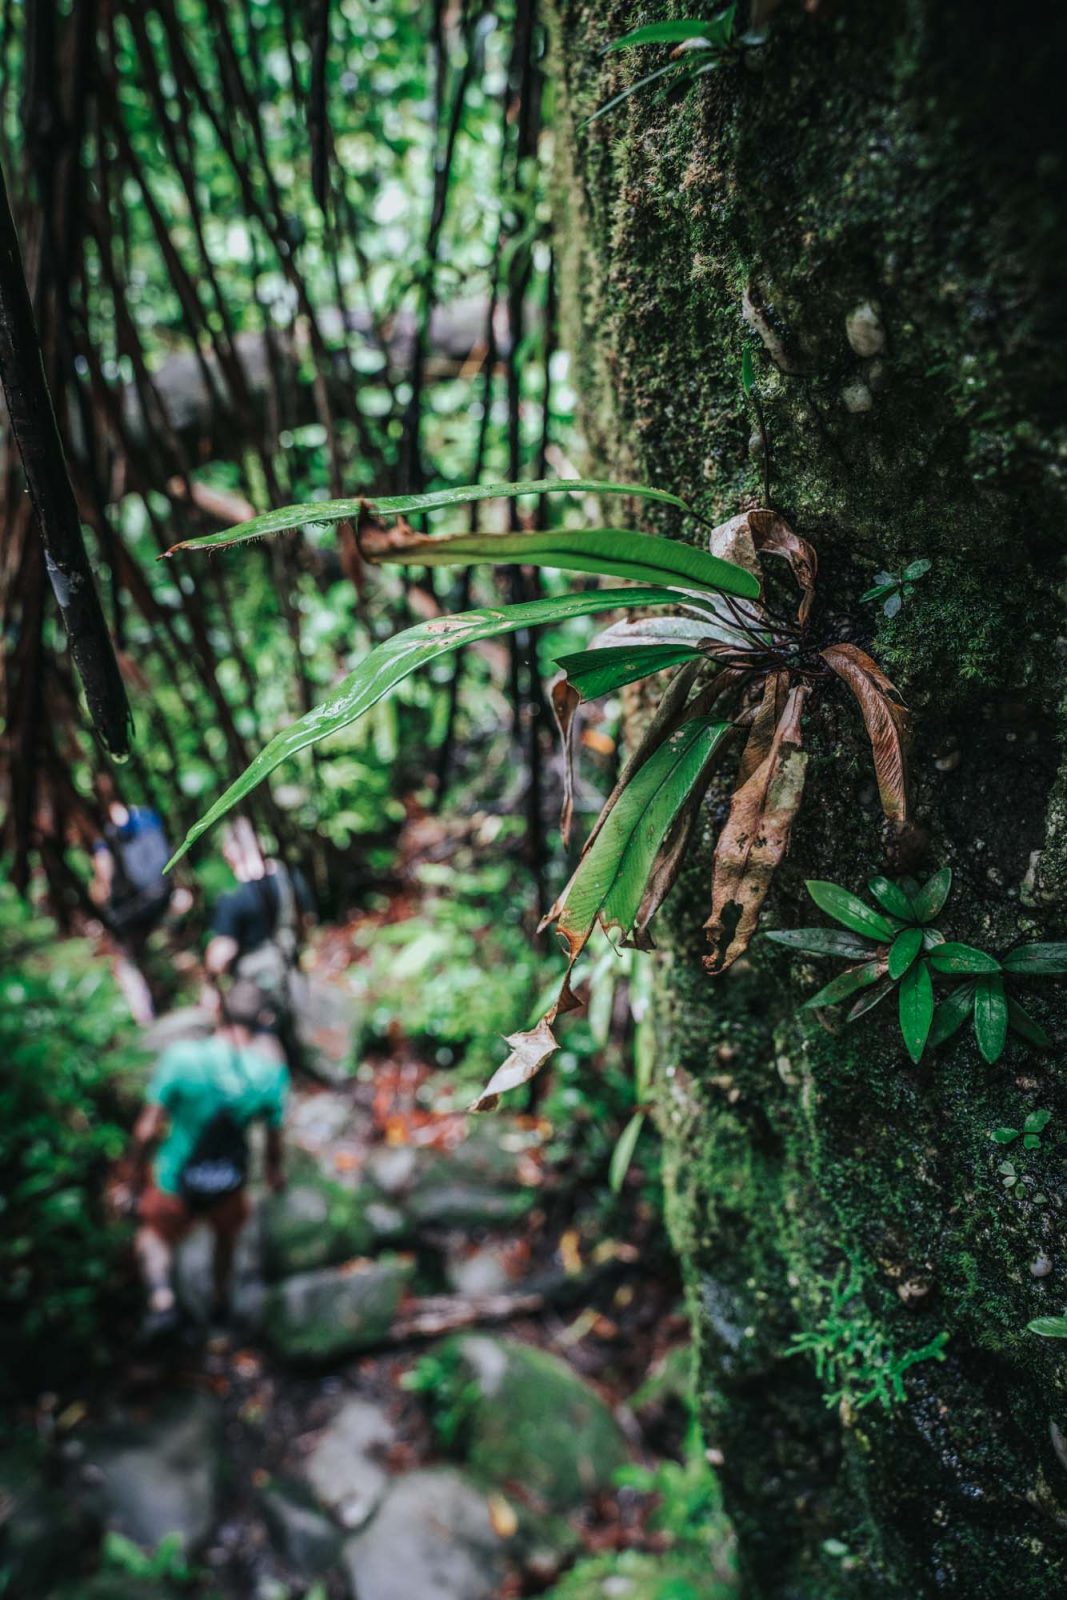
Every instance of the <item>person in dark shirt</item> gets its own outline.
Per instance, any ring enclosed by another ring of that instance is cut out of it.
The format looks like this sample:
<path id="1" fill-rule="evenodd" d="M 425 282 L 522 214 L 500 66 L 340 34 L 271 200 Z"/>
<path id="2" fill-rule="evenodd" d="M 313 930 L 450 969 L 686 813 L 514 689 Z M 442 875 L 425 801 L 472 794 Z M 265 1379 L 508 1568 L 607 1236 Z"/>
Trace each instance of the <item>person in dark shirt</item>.
<path id="1" fill-rule="evenodd" d="M 223 853 L 239 885 L 219 898 L 212 919 L 212 935 L 204 957 L 208 973 L 215 979 L 227 974 L 256 983 L 274 1001 L 278 1015 L 278 1034 L 291 1068 L 299 1066 L 297 1025 L 304 986 L 298 960 L 301 940 L 314 908 L 308 885 L 299 870 L 290 871 L 284 864 L 264 858 L 252 827 L 242 820 L 229 830 L 223 842 Z"/>

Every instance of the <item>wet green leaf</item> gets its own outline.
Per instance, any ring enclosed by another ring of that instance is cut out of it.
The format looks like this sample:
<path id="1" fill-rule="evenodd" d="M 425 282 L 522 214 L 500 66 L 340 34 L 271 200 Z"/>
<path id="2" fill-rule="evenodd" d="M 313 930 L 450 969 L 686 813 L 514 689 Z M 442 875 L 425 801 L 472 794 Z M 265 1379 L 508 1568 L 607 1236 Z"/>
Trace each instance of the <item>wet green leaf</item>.
<path id="1" fill-rule="evenodd" d="M 860 990 L 878 982 L 886 973 L 885 962 L 879 958 L 862 965 L 851 967 L 832 980 L 807 1001 L 801 1009 L 814 1009 L 834 1005 Z"/>
<path id="2" fill-rule="evenodd" d="M 694 38 L 707 39 L 710 44 L 722 44 L 729 41 L 733 29 L 736 6 L 732 5 L 711 19 L 680 19 L 644 25 L 613 41 L 607 48 L 609 53 L 648 44 L 683 43 Z"/>
<path id="3" fill-rule="evenodd" d="M 700 658 L 701 652 L 690 646 L 664 644 L 591 650 L 558 657 L 556 663 L 583 700 L 595 699 L 650 674 Z"/>
<path id="4" fill-rule="evenodd" d="M 866 990 L 850 1009 L 846 1019 L 849 1023 L 854 1022 L 881 1003 L 896 988 L 896 980 L 887 975 L 878 983 Z"/>
<path id="5" fill-rule="evenodd" d="M 904 580 L 914 581 L 925 575 L 932 568 L 932 560 L 922 558 L 910 563 L 904 570 L 902 576 Z"/>
<path id="6" fill-rule="evenodd" d="M 1037 1048 L 1051 1048 L 1052 1041 L 1045 1029 L 1014 999 L 1008 997 L 1007 1003 L 1009 1028 Z"/>
<path id="7" fill-rule="evenodd" d="M 991 956 L 973 947 L 958 942 L 950 941 L 930 950 L 929 961 L 935 971 L 945 974 L 992 974 L 1000 971 L 1000 964 Z"/>
<path id="8" fill-rule="evenodd" d="M 842 957 L 853 960 L 873 958 L 876 953 L 874 944 L 850 933 L 836 929 L 815 927 L 802 929 L 768 931 L 764 936 L 769 940 L 795 950 L 800 953 L 821 956 L 825 955 Z"/>
<path id="9" fill-rule="evenodd" d="M 742 388 L 745 396 L 751 398 L 755 388 L 755 375 L 751 348 L 746 345 L 742 353 L 741 374 Z"/>
<path id="10" fill-rule="evenodd" d="M 619 1193 L 633 1159 L 636 1147 L 646 1119 L 646 1114 L 639 1110 L 630 1119 L 616 1143 L 611 1156 L 609 1168 L 609 1183 L 613 1193 Z"/>
<path id="11" fill-rule="evenodd" d="M 1027 1324 L 1027 1331 L 1031 1332 L 1045 1338 L 1067 1338 L 1067 1316 L 1044 1316 L 1033 1320 Z"/>
<path id="12" fill-rule="evenodd" d="M 876 876 L 870 880 L 868 886 L 872 895 L 884 911 L 906 924 L 910 924 L 918 920 L 911 898 L 896 884 L 884 876 Z"/>
<path id="13" fill-rule="evenodd" d="M 626 588 L 600 590 L 541 599 L 516 605 L 477 609 L 454 616 L 436 618 L 403 631 L 375 647 L 327 699 L 277 734 L 193 827 L 167 867 L 172 867 L 199 837 L 241 801 L 279 765 L 306 748 L 353 723 L 411 673 L 440 656 L 478 640 L 572 617 L 633 606 L 677 605 L 677 594 L 659 589 Z"/>
<path id="14" fill-rule="evenodd" d="M 549 479 L 484 485 L 471 485 L 419 494 L 380 498 L 364 497 L 306 502 L 278 508 L 250 520 L 218 532 L 177 543 L 166 552 L 168 557 L 180 550 L 212 550 L 310 526 L 357 520 L 368 512 L 381 516 L 417 514 L 489 499 L 571 492 L 628 495 L 669 505 L 691 514 L 691 507 L 676 495 L 646 486 L 618 484 L 610 481 Z"/>
<path id="15" fill-rule="evenodd" d="M 951 889 L 952 879 L 952 868 L 944 867 L 934 874 L 914 897 L 914 907 L 916 920 L 923 924 L 932 922 L 944 907 Z"/>
<path id="16" fill-rule="evenodd" d="M 974 1007 L 975 1031 L 980 1052 L 985 1060 L 991 1064 L 999 1060 L 1005 1046 L 1008 1028 L 1008 1012 L 1003 979 L 999 974 L 982 976 L 977 979 Z"/>
<path id="17" fill-rule="evenodd" d="M 910 1057 L 917 1065 L 922 1055 L 932 1026 L 934 1012 L 934 1000 L 933 989 L 927 959 L 914 963 L 901 980 L 899 998 L 899 1020 L 901 1032 Z"/>
<path id="18" fill-rule="evenodd" d="M 991 1139 L 995 1142 L 1002 1145 L 1006 1145 L 1010 1144 L 1020 1137 L 1020 1130 L 1007 1127 L 999 1127 L 990 1134 Z"/>
<path id="19" fill-rule="evenodd" d="M 974 983 L 966 983 L 953 990 L 937 1007 L 928 1042 L 930 1048 L 936 1048 L 945 1042 L 957 1032 L 972 1014 L 974 1001 Z"/>
<path id="20" fill-rule="evenodd" d="M 1005 971 L 1025 975 L 1051 975 L 1067 973 L 1067 942 L 1044 942 L 1027 944 L 1018 947 L 1005 956 L 1002 967 Z"/>
<path id="21" fill-rule="evenodd" d="M 1051 1119 L 1052 1111 L 1045 1109 L 1039 1109 L 1029 1113 L 1024 1122 L 1024 1134 L 1041 1134 Z"/>
<path id="22" fill-rule="evenodd" d="M 904 930 L 898 935 L 891 946 L 888 961 L 888 974 L 895 979 L 900 978 L 909 969 L 919 953 L 922 946 L 922 930 L 916 926 Z"/>
<path id="23" fill-rule="evenodd" d="M 869 937 L 881 943 L 891 943 L 896 930 L 893 924 L 850 892 L 830 882 L 821 880 L 812 880 L 807 882 L 806 886 L 811 897 L 820 908 L 852 931 Z"/>
<path id="24" fill-rule="evenodd" d="M 562 529 L 501 534 L 471 533 L 436 536 L 411 535 L 400 543 L 369 547 L 369 559 L 375 563 L 401 563 L 421 566 L 470 565 L 484 562 L 496 565 L 519 564 L 606 575 L 637 582 L 671 585 L 711 592 L 724 592 L 750 599 L 759 598 L 759 581 L 753 574 L 698 547 L 626 529 L 600 528 L 596 529 Z"/>
<path id="25" fill-rule="evenodd" d="M 696 719 L 683 724 L 642 766 L 622 792 L 572 878 L 563 897 L 557 926 L 572 958 L 582 949 L 598 919 L 607 927 L 617 927 L 628 933 L 640 908 L 642 896 L 657 853 L 673 821 L 731 729 L 730 723 Z"/>

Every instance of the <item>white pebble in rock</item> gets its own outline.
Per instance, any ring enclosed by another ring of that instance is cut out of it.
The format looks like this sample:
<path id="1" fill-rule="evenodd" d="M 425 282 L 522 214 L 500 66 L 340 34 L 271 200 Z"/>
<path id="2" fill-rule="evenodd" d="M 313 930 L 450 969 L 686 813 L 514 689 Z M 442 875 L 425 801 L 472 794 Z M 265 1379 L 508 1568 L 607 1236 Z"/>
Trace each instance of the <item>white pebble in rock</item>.
<path id="1" fill-rule="evenodd" d="M 1053 1269 L 1053 1263 L 1045 1254 L 1039 1254 L 1030 1265 L 1030 1273 L 1035 1278 L 1043 1278 L 1049 1275 Z"/>
<path id="2" fill-rule="evenodd" d="M 863 358 L 873 357 L 885 349 L 886 337 L 877 302 L 865 301 L 854 308 L 846 317 L 846 333 L 850 346 L 857 355 Z"/>
<path id="3" fill-rule="evenodd" d="M 871 410 L 873 405 L 873 395 L 868 385 L 861 380 L 857 379 L 845 385 L 841 392 L 841 398 L 847 410 L 851 413 L 863 413 Z"/>

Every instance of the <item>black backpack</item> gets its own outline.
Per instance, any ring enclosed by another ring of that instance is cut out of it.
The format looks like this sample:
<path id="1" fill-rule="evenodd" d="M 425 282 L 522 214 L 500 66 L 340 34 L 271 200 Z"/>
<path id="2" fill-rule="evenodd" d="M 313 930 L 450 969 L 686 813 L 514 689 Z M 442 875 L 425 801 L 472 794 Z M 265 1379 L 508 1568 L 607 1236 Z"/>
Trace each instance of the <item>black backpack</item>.
<path id="1" fill-rule="evenodd" d="M 229 1108 L 223 1107 L 203 1127 L 183 1168 L 180 1179 L 180 1193 L 190 1210 L 195 1212 L 207 1209 L 246 1185 L 249 1165 L 247 1133 L 245 1127 Z"/>

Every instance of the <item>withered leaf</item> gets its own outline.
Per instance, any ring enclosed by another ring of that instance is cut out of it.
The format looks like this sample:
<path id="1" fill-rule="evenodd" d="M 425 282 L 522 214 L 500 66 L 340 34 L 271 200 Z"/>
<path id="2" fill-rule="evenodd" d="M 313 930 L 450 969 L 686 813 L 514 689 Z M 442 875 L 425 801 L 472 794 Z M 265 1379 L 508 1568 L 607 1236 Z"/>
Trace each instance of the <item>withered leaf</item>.
<path id="1" fill-rule="evenodd" d="M 795 532 L 776 511 L 764 508 L 754 508 L 738 515 L 713 530 L 709 542 L 712 553 L 743 568 L 762 580 L 759 557 L 763 555 L 778 555 L 788 561 L 802 596 L 797 618 L 802 625 L 807 621 L 814 599 L 817 570 L 817 556 L 812 546 Z"/>
<path id="2" fill-rule="evenodd" d="M 820 654 L 834 672 L 848 685 L 858 701 L 871 742 L 881 803 L 887 819 L 899 825 L 906 823 L 908 806 L 905 742 L 908 730 L 908 715 L 896 688 L 869 655 L 852 644 L 842 643 L 825 648 Z"/>
<path id="3" fill-rule="evenodd" d="M 541 1019 L 533 1029 L 507 1036 L 506 1041 L 512 1048 L 507 1058 L 493 1074 L 488 1083 L 468 1109 L 471 1113 L 493 1110 L 497 1104 L 501 1094 L 531 1080 L 559 1046 L 552 1029 L 550 1014 Z"/>
<path id="4" fill-rule="evenodd" d="M 580 694 L 569 682 L 565 673 L 561 673 L 551 685 L 550 696 L 553 713 L 560 735 L 563 758 L 564 792 L 561 813 L 561 834 L 564 845 L 569 844 L 574 810 L 575 713 L 580 703 Z"/>
<path id="5" fill-rule="evenodd" d="M 745 951 L 757 925 L 759 912 L 774 873 L 788 846 L 791 825 L 802 798 L 807 759 L 801 748 L 800 718 L 811 687 L 799 684 L 789 691 L 767 755 L 733 795 L 729 816 L 717 843 L 714 858 L 711 913 L 704 927 L 713 950 L 704 960 L 705 970 L 716 974 L 731 965 Z"/>
<path id="6" fill-rule="evenodd" d="M 779 555 L 785 559 L 789 564 L 802 596 L 798 612 L 798 620 L 802 627 L 807 621 L 814 599 L 818 564 L 816 553 L 811 545 L 801 537 L 773 510 L 757 509 L 748 513 L 754 545 L 758 553 Z"/>
<path id="7" fill-rule="evenodd" d="M 775 672 L 766 677 L 762 698 L 756 711 L 740 761 L 737 787 L 742 786 L 765 760 L 770 752 L 777 727 L 782 715 L 789 689 L 788 674 L 784 672 Z"/>

